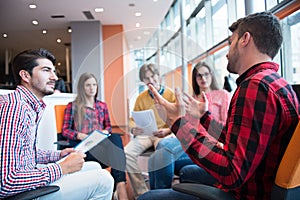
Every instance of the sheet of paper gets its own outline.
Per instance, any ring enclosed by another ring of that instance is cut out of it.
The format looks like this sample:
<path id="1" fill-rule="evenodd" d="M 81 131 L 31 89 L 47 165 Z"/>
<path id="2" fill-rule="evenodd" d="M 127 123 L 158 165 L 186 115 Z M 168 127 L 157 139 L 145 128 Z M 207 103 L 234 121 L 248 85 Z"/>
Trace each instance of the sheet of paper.
<path id="1" fill-rule="evenodd" d="M 91 132 L 88 136 L 77 145 L 74 148 L 75 150 L 80 151 L 84 153 L 85 153 L 90 150 L 106 138 L 110 136 L 112 134 L 108 134 L 98 131 L 99 130 L 94 130 L 96 131 Z M 67 156 L 56 162 L 58 163 L 62 162 Z"/>
<path id="2" fill-rule="evenodd" d="M 152 135 L 152 133 L 158 130 L 155 118 L 154 113 L 152 109 L 148 110 L 140 111 L 136 111 L 132 112 L 132 116 L 135 122 L 136 126 L 142 128 L 144 131 L 144 135 Z"/>

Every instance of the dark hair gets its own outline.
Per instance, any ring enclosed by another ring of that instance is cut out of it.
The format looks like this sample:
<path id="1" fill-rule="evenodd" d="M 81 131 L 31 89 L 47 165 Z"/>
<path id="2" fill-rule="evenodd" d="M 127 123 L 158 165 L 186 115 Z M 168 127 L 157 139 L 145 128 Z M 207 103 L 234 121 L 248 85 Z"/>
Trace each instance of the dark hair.
<path id="1" fill-rule="evenodd" d="M 37 59 L 44 58 L 48 59 L 55 65 L 56 60 L 53 54 L 48 51 L 48 50 L 40 48 L 40 49 L 31 50 L 27 50 L 22 52 L 15 56 L 12 63 L 12 69 L 15 80 L 17 85 L 21 83 L 21 78 L 19 74 L 19 73 L 21 70 L 25 70 L 31 75 L 32 75 L 32 71 L 34 67 L 38 66 Z"/>
<path id="2" fill-rule="evenodd" d="M 156 65 L 154 64 L 145 64 L 141 66 L 139 73 L 139 77 L 141 81 L 143 81 L 145 77 L 147 71 L 151 71 L 155 76 L 155 74 L 159 76 L 159 74 L 160 76 L 159 71 Z"/>
<path id="3" fill-rule="evenodd" d="M 211 75 L 211 82 L 210 89 L 213 90 L 218 90 L 219 88 L 218 89 L 216 78 L 212 71 L 212 70 L 209 66 L 209 65 L 204 62 L 198 62 L 194 67 L 192 73 L 192 84 L 194 95 L 199 95 L 201 91 L 196 79 L 198 71 L 198 69 L 202 67 L 206 67 L 209 71 Z"/>
<path id="4" fill-rule="evenodd" d="M 258 13 L 252 14 L 238 20 L 232 24 L 229 28 L 230 31 L 233 32 L 237 31 L 238 37 L 241 38 L 245 32 L 249 32 L 252 36 L 255 44 L 257 48 L 260 52 L 269 55 L 272 59 L 275 57 L 279 50 L 283 41 L 282 32 L 278 18 L 270 12 L 262 12 Z"/>

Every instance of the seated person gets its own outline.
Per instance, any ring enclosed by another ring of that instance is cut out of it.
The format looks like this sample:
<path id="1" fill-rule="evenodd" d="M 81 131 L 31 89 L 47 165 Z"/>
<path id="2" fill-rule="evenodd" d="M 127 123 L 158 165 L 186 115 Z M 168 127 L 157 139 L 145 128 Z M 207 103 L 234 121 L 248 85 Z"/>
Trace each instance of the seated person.
<path id="1" fill-rule="evenodd" d="M 155 96 L 155 102 L 164 107 L 167 117 L 167 122 L 187 153 L 193 161 L 216 179 L 218 183 L 218 188 L 228 193 L 236 199 L 269 199 L 276 175 L 277 170 L 284 153 L 299 121 L 300 107 L 295 93 L 287 81 L 278 74 L 279 65 L 271 61 L 279 51 L 283 40 L 280 23 L 277 17 L 269 12 L 261 12 L 252 14 L 238 20 L 230 26 L 232 34 L 229 40 L 230 46 L 227 56 L 228 62 L 227 68 L 229 72 L 239 74 L 237 81 L 237 88 L 232 97 L 225 126 L 219 123 L 211 114 L 208 109 L 208 99 L 203 91 L 200 102 L 188 95 L 184 101 L 180 93 L 176 94 L 177 100 L 175 104 L 167 102 L 150 84 L 149 88 Z M 200 199 L 169 189 L 150 190 L 142 196 L 138 200 L 161 199 Z M 183 114 L 184 110 L 199 121 L 206 130 L 195 129 L 194 127 Z M 215 141 L 216 140 L 224 144 L 221 148 Z M 215 140 L 210 139 L 212 136 Z"/>
<path id="2" fill-rule="evenodd" d="M 48 51 L 44 49 L 37 49 L 22 52 L 15 56 L 12 63 L 13 71 L 17 86 L 15 91 L 6 95 L 0 96 L 0 141 L 1 145 L 0 156 L 0 165 L 1 169 L 0 178 L 1 183 L 0 194 L 0 199 L 39 187 L 50 185 L 55 185 L 60 186 L 60 190 L 56 192 L 40 197 L 39 200 L 54 199 L 61 199 L 68 200 L 79 199 L 83 200 L 94 199 L 100 199 L 104 200 L 111 199 L 113 190 L 113 179 L 109 173 L 105 170 L 96 162 L 83 162 L 86 155 L 81 152 L 77 152 L 72 148 L 68 148 L 61 151 L 43 150 L 36 147 L 37 139 L 36 135 L 39 123 L 46 106 L 42 99 L 46 96 L 54 93 L 54 85 L 57 78 L 55 71 L 55 57 Z M 66 156 L 67 156 L 63 161 L 55 162 Z"/>
<path id="3" fill-rule="evenodd" d="M 97 100 L 98 86 L 97 80 L 93 74 L 87 73 L 83 73 L 78 80 L 77 91 L 77 95 L 74 101 L 69 103 L 66 108 L 62 131 L 63 136 L 69 139 L 71 146 L 75 146 L 91 132 L 95 130 L 99 130 L 105 133 L 112 133 L 109 114 L 107 106 L 104 102 Z M 117 134 L 112 134 L 106 139 L 105 139 L 87 153 L 86 161 L 95 161 L 100 163 L 103 168 L 111 167 L 111 174 L 115 181 L 115 188 L 116 188 L 119 200 L 124 200 L 128 199 L 126 189 L 126 184 L 125 168 L 126 162 L 121 137 Z"/>
<path id="4" fill-rule="evenodd" d="M 128 173 L 133 190 L 135 198 L 148 191 L 146 184 L 142 175 L 139 167 L 137 161 L 138 156 L 151 147 L 156 147 L 157 143 L 163 138 L 171 134 L 171 130 L 170 130 L 165 122 L 160 118 L 154 105 L 154 101 L 152 93 L 148 89 L 139 95 L 136 100 L 134 107 L 134 111 L 141 111 L 151 109 L 153 109 L 157 124 L 158 130 L 153 132 L 151 136 L 143 135 L 143 131 L 140 127 L 136 127 L 134 122 L 131 118 L 130 124 L 131 132 L 134 136 L 134 137 L 125 147 L 126 158 L 127 164 L 126 168 Z M 160 84 L 160 77 L 158 69 L 154 64 L 144 64 L 140 69 L 139 74 L 140 80 L 147 84 L 147 85 L 152 84 L 160 94 L 170 102 L 175 102 L 175 97 L 173 92 L 168 88 Z"/>
<path id="5" fill-rule="evenodd" d="M 66 93 L 66 89 L 65 82 L 60 76 L 59 78 L 59 73 L 57 72 L 58 79 L 55 83 L 54 93 Z"/>
<path id="6" fill-rule="evenodd" d="M 66 93 L 66 89 L 64 80 L 61 78 L 60 78 L 56 81 L 55 85 L 55 89 L 54 93 Z"/>
<path id="7" fill-rule="evenodd" d="M 178 175 L 182 167 L 193 164 L 193 163 L 186 153 L 185 154 L 178 139 L 176 138 L 164 138 L 158 143 L 156 151 L 150 157 L 148 161 L 149 175 L 150 185 L 150 189 L 156 189 L 171 188 L 174 173 Z M 209 110 L 211 110 L 214 117 L 218 120 L 224 123 L 227 117 L 227 113 L 230 100 L 230 94 L 226 90 L 222 90 L 218 89 L 218 88 L 215 76 L 211 69 L 206 63 L 200 62 L 195 65 L 192 72 L 192 85 L 194 94 L 193 95 L 195 99 L 199 100 L 201 92 L 205 92 L 209 100 Z M 201 181 L 201 183 L 209 184 L 213 184 L 217 180 L 208 174 L 205 174 L 205 179 L 201 180 L 201 177 L 197 177 L 193 176 L 195 172 L 189 175 L 188 171 L 184 170 L 184 174 L 183 181 L 189 179 L 190 181 L 197 182 Z M 190 121 L 194 121 L 195 127 L 199 126 L 198 129 L 205 130 L 199 122 L 198 124 L 198 120 L 193 120 L 194 117 L 190 117 Z M 200 169 L 200 173 L 204 173 L 206 172 Z"/>

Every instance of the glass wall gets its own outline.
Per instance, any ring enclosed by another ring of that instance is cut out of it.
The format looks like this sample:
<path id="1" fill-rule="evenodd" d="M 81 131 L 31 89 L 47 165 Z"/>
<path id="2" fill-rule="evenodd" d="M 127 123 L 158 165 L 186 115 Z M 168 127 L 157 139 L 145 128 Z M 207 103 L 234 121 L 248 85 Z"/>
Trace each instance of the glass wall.
<path id="1" fill-rule="evenodd" d="M 209 63 L 213 66 L 219 82 L 219 86 L 222 87 L 224 80 L 224 76 L 230 76 L 234 80 L 237 76 L 231 74 L 226 70 L 227 64 L 226 54 L 228 50 L 228 45 L 227 40 L 231 33 L 228 28 L 231 24 L 239 18 L 244 17 L 245 13 L 269 10 L 277 15 L 281 20 L 284 37 L 284 42 L 279 54 L 274 59 L 275 62 L 279 63 L 281 67 L 279 73 L 287 79 L 291 83 L 300 83 L 300 10 L 296 11 L 282 12 L 287 14 L 279 13 L 284 9 L 286 10 L 289 4 L 298 1 L 284 0 L 262 0 L 258 1 L 254 0 L 249 5 L 249 1 L 235 0 L 177 0 L 170 9 L 164 20 L 163 20 L 156 36 L 159 41 L 156 51 L 152 52 L 151 57 L 146 59 L 148 62 L 158 56 L 160 65 L 168 66 L 169 71 L 163 71 L 163 75 L 168 74 L 177 73 L 177 68 L 186 67 L 182 60 L 192 66 L 199 61 L 205 61 Z M 182 16 L 184 23 L 182 28 L 180 16 Z M 182 2 L 182 6 L 178 5 Z M 170 84 L 169 87 L 174 88 Z"/>
<path id="2" fill-rule="evenodd" d="M 212 25 L 213 33 L 213 45 L 215 45 L 219 43 L 221 41 L 228 36 L 228 15 L 227 10 L 228 12 L 227 5 L 227 4 L 225 0 L 221 0 L 215 1 L 217 0 L 213 1 L 212 0 L 212 5 L 211 10 L 212 8 L 212 22 L 211 22 L 213 26 Z"/>
<path id="3" fill-rule="evenodd" d="M 300 82 L 300 10 L 299 10 L 294 13 L 286 18 L 282 19 L 282 23 L 284 36 L 284 41 L 285 39 L 284 45 L 282 49 L 283 53 L 283 74 L 291 84 L 299 84 Z"/>

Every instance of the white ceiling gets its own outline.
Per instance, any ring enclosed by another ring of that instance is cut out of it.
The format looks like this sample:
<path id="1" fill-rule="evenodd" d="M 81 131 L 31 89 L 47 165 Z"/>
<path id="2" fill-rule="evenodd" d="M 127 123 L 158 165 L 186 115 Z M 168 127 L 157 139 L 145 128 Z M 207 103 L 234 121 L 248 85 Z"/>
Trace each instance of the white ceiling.
<path id="1" fill-rule="evenodd" d="M 71 34 L 67 32 L 67 28 L 70 26 L 72 21 L 89 21 L 83 13 L 83 11 L 90 11 L 92 15 L 104 25 L 110 25 L 123 24 L 124 29 L 128 44 L 131 49 L 137 49 L 144 46 L 165 16 L 173 0 L 158 0 L 155 2 L 152 0 L 0 0 L 0 69 L 4 61 L 4 50 L 7 49 L 14 53 L 29 48 L 36 48 L 41 47 L 46 48 L 53 52 L 58 59 L 64 59 L 65 51 L 65 44 L 70 43 Z M 97 13 L 93 10 L 97 7 L 103 7 L 105 11 L 102 13 Z M 66 17 L 56 19 L 50 17 L 54 15 L 63 15 Z M 30 23 L 34 19 L 38 20 L 39 24 L 35 26 Z M 28 6 L 33 3 L 38 7 L 32 10 Z M 56 43 L 56 38 L 61 38 L 62 42 L 61 44 Z M 138 17 L 134 16 L 136 12 L 141 12 L 142 16 Z M 46 35 L 41 34 L 43 29 L 48 30 Z M 134 27 L 138 21 L 141 25 L 139 28 Z M 2 37 L 3 33 L 9 34 L 7 38 Z M 129 6 L 129 4 L 134 4 L 134 6 Z"/>

